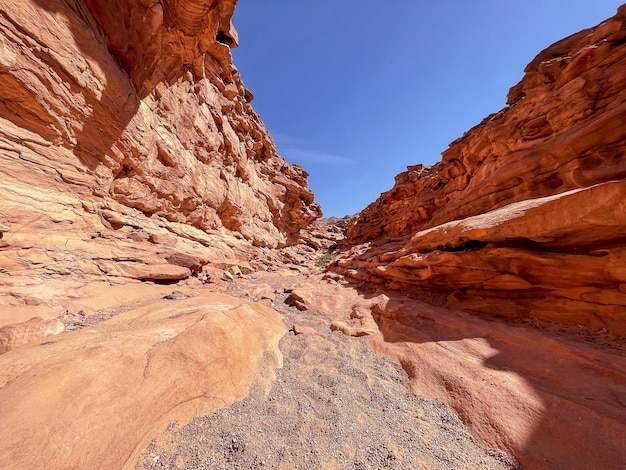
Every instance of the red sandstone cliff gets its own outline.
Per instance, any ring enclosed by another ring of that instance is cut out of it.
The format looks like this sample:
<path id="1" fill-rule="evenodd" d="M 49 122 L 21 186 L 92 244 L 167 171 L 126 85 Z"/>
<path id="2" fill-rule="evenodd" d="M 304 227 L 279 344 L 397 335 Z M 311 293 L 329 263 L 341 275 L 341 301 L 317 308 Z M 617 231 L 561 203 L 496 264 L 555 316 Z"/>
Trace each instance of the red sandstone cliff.
<path id="1" fill-rule="evenodd" d="M 524 79 L 510 90 L 506 108 L 489 116 L 450 145 L 441 162 L 431 167 L 416 165 L 396 177 L 396 185 L 354 218 L 347 231 L 347 245 L 356 245 L 336 267 L 351 278 L 400 290 L 433 289 L 446 293 L 448 305 L 517 318 L 531 317 L 582 328 L 607 329 L 626 336 L 626 237 L 626 126 L 626 6 L 621 7 L 616 16 L 591 29 L 583 30 L 546 48 L 526 67 Z"/>
<path id="2" fill-rule="evenodd" d="M 344 221 L 324 221 L 304 231 L 301 246 L 269 250 L 296 240 L 299 230 L 319 214 L 300 168 L 284 163 L 249 103 L 252 98 L 231 63 L 229 48 L 238 41 L 230 22 L 235 0 L 0 0 L 0 418 L 0 468 L 116 468 L 207 467 L 197 454 L 216 446 L 225 464 L 284 466 L 416 466 L 512 467 L 499 451 L 475 449 L 441 401 L 431 405 L 431 418 L 400 385 L 406 370 L 411 390 L 447 400 L 482 444 L 508 449 L 530 468 L 612 468 L 624 461 L 624 358 L 620 351 L 541 330 L 426 304 L 399 293 L 379 292 L 324 282 L 306 262 L 341 243 Z M 542 52 L 510 96 L 511 106 L 457 140 L 434 169 L 411 168 L 391 191 L 364 212 L 348 230 L 351 242 L 366 240 L 338 263 L 350 277 L 407 291 L 422 287 L 448 292 L 450 305 L 619 329 L 622 303 L 623 163 L 624 14 L 593 29 L 573 36 Z M 191 450 L 177 453 L 181 443 L 168 434 L 165 449 L 136 458 L 161 431 L 243 399 L 256 389 L 253 407 L 227 410 L 236 423 L 214 416 L 200 434 L 177 434 Z M 401 366 L 373 359 L 364 342 L 336 333 L 367 338 L 372 349 L 397 359 Z M 273 383 L 284 352 L 287 359 L 279 384 Z M 278 395 L 263 399 L 272 385 Z"/>
<path id="3" fill-rule="evenodd" d="M 231 60 L 230 48 L 237 45 L 237 36 L 230 22 L 236 1 L 181 0 L 175 1 L 117 0 L 113 2 L 96 0 L 3 1 L 0 7 L 0 89 L 1 197 L 0 216 L 10 228 L 19 218 L 7 204 L 19 194 L 30 201 L 23 210 L 50 213 L 39 201 L 49 202 L 59 197 L 70 198 L 87 213 L 98 213 L 112 225 L 117 224 L 103 210 L 119 212 L 117 202 L 138 217 L 160 218 L 210 231 L 223 227 L 260 246 L 278 247 L 296 241 L 299 230 L 321 214 L 306 183 L 307 173 L 297 166 L 287 164 L 277 154 L 273 142 L 251 106 L 252 95 L 243 84 Z"/>
<path id="4" fill-rule="evenodd" d="M 282 255 L 264 248 L 290 245 L 298 239 L 300 230 L 321 214 L 300 167 L 285 163 L 250 103 L 252 98 L 231 61 L 230 49 L 238 39 L 230 23 L 235 0 L 84 0 L 4 0 L 0 2 L 0 417 L 0 468 L 130 468 L 150 440 L 173 420 L 182 422 L 245 398 L 252 388 L 267 390 L 282 359 L 277 343 L 286 331 L 280 315 L 265 305 L 223 295 L 225 271 L 262 269 Z"/>

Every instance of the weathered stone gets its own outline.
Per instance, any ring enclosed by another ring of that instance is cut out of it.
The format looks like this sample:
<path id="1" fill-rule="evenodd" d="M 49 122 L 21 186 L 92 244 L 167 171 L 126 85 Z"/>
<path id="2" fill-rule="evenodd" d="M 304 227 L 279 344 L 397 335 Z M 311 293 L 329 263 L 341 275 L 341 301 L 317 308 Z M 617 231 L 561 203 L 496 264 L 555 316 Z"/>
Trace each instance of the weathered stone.
<path id="1" fill-rule="evenodd" d="M 332 268 L 352 279 L 404 291 L 435 289 L 449 295 L 448 305 L 517 318 L 533 317 L 571 325 L 580 325 L 589 330 L 605 328 L 626 338 L 626 297 L 618 288 L 625 275 L 621 268 L 626 216 L 624 208 L 626 168 L 626 50 L 623 46 L 626 23 L 619 15 L 591 29 L 581 31 L 545 49 L 526 67 L 524 79 L 509 92 L 508 107 L 488 117 L 450 145 L 441 162 L 431 167 L 416 165 L 396 177 L 395 187 L 382 195 L 379 199 L 350 221 L 344 246 L 357 245 Z"/>
<path id="2" fill-rule="evenodd" d="M 518 325 L 448 308 L 434 306 L 400 296 L 373 310 L 382 335 L 373 335 L 370 344 L 377 352 L 396 358 L 409 376 L 409 389 L 427 397 L 444 399 L 452 406 L 477 439 L 487 445 L 510 450 L 520 461 L 524 468 L 613 468 L 623 460 L 625 445 L 626 410 L 615 396 L 621 396 L 625 377 L 626 358 L 619 349 L 599 347 L 574 335 L 553 334 L 547 329 Z"/>
<path id="3" fill-rule="evenodd" d="M 177 237 L 171 234 L 155 233 L 150 233 L 148 239 L 152 243 L 159 244 L 169 246 L 175 246 L 177 243 Z"/>
<path id="4" fill-rule="evenodd" d="M 0 355 L 16 347 L 39 341 L 48 336 L 62 333 L 65 329 L 64 324 L 57 320 L 44 320 L 38 317 L 35 317 L 25 322 L 7 325 L 0 327 Z"/>
<path id="5" fill-rule="evenodd" d="M 232 62 L 230 47 L 237 45 L 236 34 L 229 21 L 236 1 L 140 2 L 136 0 L 119 0 L 113 4 L 99 0 L 77 1 L 9 0 L 3 4 L 4 19 L 0 23 L 0 37 L 12 53 L 0 78 L 0 85 L 5 91 L 0 109 L 0 166 L 2 179 L 0 213 L 5 213 L 18 194 L 27 190 L 31 197 L 29 211 L 60 212 L 50 202 L 74 206 L 66 196 L 69 191 L 78 196 L 83 211 L 98 212 L 115 230 L 126 226 L 148 229 L 154 217 L 187 224 L 209 231 L 225 227 L 258 246 L 277 246 L 296 242 L 299 230 L 320 215 L 320 210 L 306 186 L 306 173 L 299 167 L 286 164 L 248 101 L 248 94 Z M 111 205 L 112 199 L 133 210 Z M 82 216 L 78 207 L 73 218 Z"/>
<path id="6" fill-rule="evenodd" d="M 295 324 L 292 327 L 291 331 L 296 335 L 317 334 L 316 330 L 314 328 Z"/>
<path id="7" fill-rule="evenodd" d="M 238 266 L 231 266 L 227 271 L 234 277 L 240 277 L 243 275 L 242 272 Z"/>
<path id="8" fill-rule="evenodd" d="M 166 260 L 171 264 L 186 268 L 196 273 L 201 272 L 204 265 L 208 264 L 208 260 L 204 259 L 199 256 L 194 255 L 187 253 L 175 251 L 171 253 L 166 255 Z"/>
<path id="9" fill-rule="evenodd" d="M 509 108 L 491 116 L 452 145 L 433 169 L 415 165 L 397 177 L 396 187 L 354 219 L 331 219 L 309 224 L 320 213 L 301 168 L 284 163 L 250 103 L 252 97 L 233 66 L 230 54 L 238 39 L 230 23 L 235 0 L 5 0 L 0 19 L 0 236 L 0 466 L 6 468 L 124 468 L 134 466 L 137 453 L 173 420 L 180 423 L 242 399 L 253 389 L 267 390 L 282 359 L 276 345 L 285 331 L 280 315 L 266 306 L 280 293 L 291 293 L 287 301 L 307 314 L 296 313 L 304 323 L 314 319 L 319 329 L 293 324 L 300 356 L 310 362 L 309 347 L 327 338 L 353 345 L 371 344 L 378 352 L 396 358 L 409 377 L 411 390 L 448 401 L 481 442 L 510 450 L 528 467 L 613 468 L 623 462 L 625 411 L 620 401 L 625 369 L 620 351 L 562 334 L 417 302 L 418 295 L 433 303 L 503 315 L 544 328 L 566 324 L 584 339 L 617 341 L 607 329 L 625 336 L 624 163 L 624 25 L 626 10 L 594 29 L 575 34 L 542 52 L 529 66 L 525 78 L 509 92 Z M 336 251 L 347 223 L 350 252 L 338 258 L 330 285 L 310 270 L 318 254 Z M 260 301 L 252 304 L 215 293 L 225 290 Z M 366 342 L 328 334 L 328 328 L 354 336 L 370 335 Z M 411 297 L 390 297 L 389 288 L 411 292 Z M 388 380 L 378 375 L 363 382 Z M 290 246 L 300 235 L 303 245 Z"/>
<path id="10" fill-rule="evenodd" d="M 274 375 L 274 369 L 283 365 L 277 342 L 286 331 L 278 312 L 258 304 L 245 304 L 231 297 L 213 293 L 182 300 L 165 300 L 126 312 L 98 325 L 55 337 L 42 346 L 25 346 L 0 355 L 0 413 L 4 422 L 0 429 L 0 467 L 5 468 L 38 468 L 45 461 L 46 468 L 133 468 L 137 456 L 158 433 L 174 420 L 184 423 L 194 417 L 228 405 L 247 396 L 251 387 L 259 386 L 267 392 Z"/>
<path id="11" fill-rule="evenodd" d="M 355 327 L 351 326 L 344 322 L 340 321 L 332 321 L 329 328 L 333 331 L 339 331 L 348 336 L 358 337 L 371 335 L 375 331 L 359 327 Z"/>
<path id="12" fill-rule="evenodd" d="M 110 276 L 117 276 L 143 280 L 172 280 L 185 279 L 191 275 L 191 271 L 189 268 L 166 263 L 162 264 L 147 264 L 132 262 L 122 262 L 104 263 L 100 263 L 98 266 Z"/>

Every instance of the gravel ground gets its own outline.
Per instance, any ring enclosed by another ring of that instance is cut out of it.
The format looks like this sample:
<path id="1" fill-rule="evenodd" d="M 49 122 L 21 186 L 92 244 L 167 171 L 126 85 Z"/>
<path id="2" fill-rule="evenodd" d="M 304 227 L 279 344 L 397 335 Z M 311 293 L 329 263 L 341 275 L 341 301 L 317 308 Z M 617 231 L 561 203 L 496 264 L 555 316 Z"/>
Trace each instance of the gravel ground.
<path id="1" fill-rule="evenodd" d="M 301 312 L 284 304 L 285 295 L 277 296 L 274 305 L 283 315 L 289 329 L 293 325 L 312 329 L 306 334 L 289 333 L 281 340 L 280 347 L 284 355 L 284 367 L 278 371 L 275 384 L 267 398 L 258 392 L 226 409 L 193 420 L 181 428 L 174 422 L 162 437 L 154 440 L 138 461 L 137 469 L 386 469 L 509 469 L 520 468 L 518 463 L 503 451 L 483 448 L 469 434 L 455 413 L 442 400 L 429 400 L 405 391 L 406 375 L 399 365 L 388 359 L 379 357 L 367 347 L 367 337 L 356 338 L 330 331 L 325 320 L 311 311 Z"/>

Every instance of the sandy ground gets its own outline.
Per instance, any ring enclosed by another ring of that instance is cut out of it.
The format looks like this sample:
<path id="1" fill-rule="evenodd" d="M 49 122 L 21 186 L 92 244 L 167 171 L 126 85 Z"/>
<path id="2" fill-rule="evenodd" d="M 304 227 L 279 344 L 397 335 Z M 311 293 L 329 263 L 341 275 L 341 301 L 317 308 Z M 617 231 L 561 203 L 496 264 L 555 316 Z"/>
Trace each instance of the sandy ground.
<path id="1" fill-rule="evenodd" d="M 471 437 L 457 416 L 446 403 L 440 400 L 428 400 L 406 390 L 407 376 L 400 365 L 389 359 L 377 356 L 367 345 L 368 337 L 351 337 L 329 329 L 327 320 L 313 310 L 301 311 L 284 304 L 288 294 L 280 293 L 271 305 L 282 313 L 287 327 L 293 329 L 280 341 L 284 364 L 269 395 L 258 392 L 228 408 L 193 420 L 183 428 L 173 422 L 164 434 L 155 440 L 138 460 L 137 469 L 249 469 L 256 468 L 289 469 L 518 469 L 520 464 L 501 450 L 484 448 Z M 235 282 L 230 293 L 237 293 L 238 287 Z"/>

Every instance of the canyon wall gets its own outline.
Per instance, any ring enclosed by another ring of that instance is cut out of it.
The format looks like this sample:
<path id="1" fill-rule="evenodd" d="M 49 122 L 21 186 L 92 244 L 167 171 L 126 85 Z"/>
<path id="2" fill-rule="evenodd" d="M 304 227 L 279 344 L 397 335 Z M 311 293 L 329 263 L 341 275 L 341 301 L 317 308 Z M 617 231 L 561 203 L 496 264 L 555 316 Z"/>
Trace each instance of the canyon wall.
<path id="1" fill-rule="evenodd" d="M 0 403 L 0 468 L 64 468 L 133 468 L 138 454 L 172 421 L 183 422 L 245 398 L 251 390 L 267 392 L 283 359 L 277 344 L 286 331 L 281 316 L 265 304 L 224 295 L 227 276 L 267 268 L 267 263 L 281 259 L 279 246 L 288 252 L 306 226 L 321 214 L 300 167 L 285 163 L 250 103 L 252 98 L 232 63 L 230 50 L 238 41 L 230 22 L 235 0 L 3 0 L 0 4 Z"/>
<path id="2" fill-rule="evenodd" d="M 395 186 L 353 219 L 347 230 L 346 246 L 351 250 L 334 267 L 352 280 L 415 293 L 423 289 L 441 291 L 446 305 L 518 319 L 563 324 L 578 329 L 609 330 L 622 336 L 626 335 L 626 242 L 626 126 L 626 6 L 622 6 L 616 15 L 596 27 L 578 32 L 546 48 L 526 67 L 524 77 L 508 94 L 506 108 L 489 116 L 450 145 L 440 162 L 430 167 L 415 165 L 396 177 Z"/>
<path id="3" fill-rule="evenodd" d="M 250 103 L 253 95 L 245 88 L 231 59 L 230 48 L 237 45 L 237 35 L 230 22 L 236 0 L 173 0 L 169 1 L 133 0 L 38 0 L 20 1 L 6 0 L 0 7 L 0 142 L 1 222 L 10 228 L 24 212 L 51 214 L 45 203 L 74 195 L 77 220 L 85 213 L 99 213 L 105 225 L 117 225 L 110 211 L 189 225 L 208 233 L 225 228 L 257 246 L 278 247 L 296 242 L 300 229 L 322 214 L 306 184 L 307 174 L 299 166 L 286 164 Z M 29 200 L 18 212 L 6 205 L 18 196 Z"/>
<path id="4" fill-rule="evenodd" d="M 337 430 L 337 409 L 349 422 L 362 407 L 360 430 L 372 419 L 372 405 L 387 418 L 392 395 L 350 389 L 358 381 L 368 388 L 389 379 L 397 387 L 403 379 L 374 362 L 368 373 L 365 342 L 339 336 L 369 336 L 372 349 L 396 359 L 409 377 L 409 389 L 448 401 L 482 443 L 515 452 L 526 466 L 606 469 L 624 460 L 623 357 L 608 348 L 530 328 L 418 302 L 413 294 L 428 295 L 425 300 L 522 319 L 541 319 L 578 328 L 606 329 L 625 335 L 624 210 L 625 143 L 626 9 L 598 27 L 569 37 L 541 53 L 509 96 L 510 104 L 456 141 L 433 168 L 416 166 L 399 176 L 395 187 L 353 220 L 311 222 L 321 214 L 300 167 L 284 162 L 250 103 L 253 98 L 231 62 L 230 50 L 238 41 L 230 22 L 236 0 L 1 0 L 0 5 L 0 412 L 0 468 L 115 468 L 139 468 L 138 457 L 161 432 L 253 395 L 255 409 L 271 410 L 261 418 L 275 421 L 276 402 L 297 424 L 300 453 L 315 455 L 320 426 Z M 285 349 L 287 370 L 278 389 L 299 373 L 314 386 L 309 405 L 300 407 L 304 386 L 266 407 L 263 402 L 283 364 Z M 354 289 L 339 284 L 343 277 L 311 268 L 317 253 L 347 246 L 333 267 L 358 284 Z M 284 422 L 258 433 L 244 412 L 242 428 L 286 447 Z M 218 444 L 225 440 L 227 458 L 246 446 L 228 427 L 223 435 L 207 434 Z M 356 453 L 353 440 L 335 441 L 328 447 L 328 465 L 337 466 L 335 445 Z M 451 424 L 436 401 L 433 427 L 449 430 Z M 397 453 L 413 456 L 417 441 L 403 439 Z M 434 439 L 444 458 L 452 452 L 467 464 L 466 456 Z M 409 428 L 429 426 L 423 415 L 409 414 Z M 142 461 L 162 467 L 158 454 L 145 453 Z M 337 408 L 337 389 L 355 401 Z M 373 432 L 373 441 L 388 442 L 397 438 Z M 413 410 L 402 400 L 393 409 Z M 395 458 L 386 447 L 382 462 Z M 382 293 L 363 284 L 386 287 Z"/>

